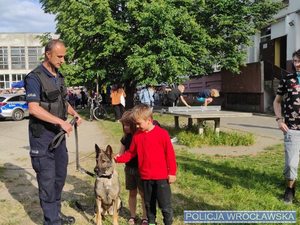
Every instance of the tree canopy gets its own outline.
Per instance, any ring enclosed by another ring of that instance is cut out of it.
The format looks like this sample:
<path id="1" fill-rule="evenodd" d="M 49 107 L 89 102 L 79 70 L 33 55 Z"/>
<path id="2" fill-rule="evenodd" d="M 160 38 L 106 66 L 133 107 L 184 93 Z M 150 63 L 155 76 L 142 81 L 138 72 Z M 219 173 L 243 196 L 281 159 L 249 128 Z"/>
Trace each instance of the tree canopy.
<path id="1" fill-rule="evenodd" d="M 218 64 L 222 68 L 236 72 L 245 61 L 246 52 L 244 47 L 250 45 L 250 39 L 259 29 L 267 24 L 280 7 L 280 3 L 272 0 L 146 0 L 40 0 L 46 12 L 56 14 L 57 32 L 66 43 L 68 50 L 68 65 L 64 67 L 68 82 L 74 84 L 94 80 L 96 75 L 104 82 L 133 84 L 144 83 L 152 84 L 164 82 L 177 82 L 185 76 L 190 75 L 199 76 L 212 72 L 212 66 Z"/>

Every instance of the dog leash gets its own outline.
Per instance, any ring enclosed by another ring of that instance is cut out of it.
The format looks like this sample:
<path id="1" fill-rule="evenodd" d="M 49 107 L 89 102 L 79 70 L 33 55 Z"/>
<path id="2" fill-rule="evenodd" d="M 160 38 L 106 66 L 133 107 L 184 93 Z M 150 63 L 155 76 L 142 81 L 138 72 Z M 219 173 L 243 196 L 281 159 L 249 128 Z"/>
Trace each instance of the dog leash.
<path id="1" fill-rule="evenodd" d="M 93 173 L 86 170 L 80 166 L 79 159 L 79 153 L 78 136 L 77 123 L 72 124 L 74 125 L 74 129 L 75 141 L 76 157 L 76 170 L 87 174 L 88 175 L 92 177 L 96 177 L 97 176 Z"/>
<path id="2" fill-rule="evenodd" d="M 53 139 L 49 145 L 49 150 L 52 151 L 60 145 L 65 136 L 64 136 L 66 132 L 67 131 L 61 130 Z M 70 122 L 70 124 L 75 126 L 77 119 L 77 117 L 74 117 Z"/>
<path id="3" fill-rule="evenodd" d="M 79 159 L 79 153 L 78 136 L 77 123 L 76 123 L 78 118 L 76 117 L 74 117 L 70 122 L 71 125 L 74 126 L 75 141 L 76 155 L 76 170 L 85 173 L 90 176 L 93 177 L 97 176 L 93 173 L 86 170 L 80 166 Z M 53 139 L 49 146 L 49 150 L 52 151 L 60 145 L 65 136 L 64 136 L 66 132 L 67 131 L 61 130 Z"/>

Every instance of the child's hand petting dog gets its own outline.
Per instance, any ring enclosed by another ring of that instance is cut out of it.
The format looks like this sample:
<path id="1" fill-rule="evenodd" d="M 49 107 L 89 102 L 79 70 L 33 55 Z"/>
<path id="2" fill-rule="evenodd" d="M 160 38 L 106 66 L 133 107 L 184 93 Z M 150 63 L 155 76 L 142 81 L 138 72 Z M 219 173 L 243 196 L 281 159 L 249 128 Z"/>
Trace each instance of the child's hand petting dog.
<path id="1" fill-rule="evenodd" d="M 176 180 L 176 176 L 174 175 L 168 175 L 168 180 L 169 184 L 171 184 L 175 182 Z"/>
<path id="2" fill-rule="evenodd" d="M 114 161 L 117 162 L 117 158 L 121 155 L 120 154 L 116 154 L 114 157 Z"/>

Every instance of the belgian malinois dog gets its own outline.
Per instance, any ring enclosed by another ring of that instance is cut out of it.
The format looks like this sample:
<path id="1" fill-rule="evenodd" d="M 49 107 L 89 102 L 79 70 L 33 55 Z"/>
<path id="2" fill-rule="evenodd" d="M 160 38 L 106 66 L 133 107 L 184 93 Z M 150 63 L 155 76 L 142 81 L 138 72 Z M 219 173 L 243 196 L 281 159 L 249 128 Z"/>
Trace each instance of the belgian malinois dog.
<path id="1" fill-rule="evenodd" d="M 120 208 L 121 202 L 119 197 L 120 189 L 120 184 L 118 175 L 115 169 L 115 164 L 113 158 L 113 153 L 112 149 L 110 145 L 108 145 L 105 151 L 99 148 L 97 144 L 95 145 L 96 157 L 96 166 L 94 170 L 97 177 L 95 183 L 95 188 L 94 186 L 96 201 L 96 225 L 102 225 L 102 216 L 107 215 L 113 215 L 113 225 L 118 225 L 118 209 Z"/>

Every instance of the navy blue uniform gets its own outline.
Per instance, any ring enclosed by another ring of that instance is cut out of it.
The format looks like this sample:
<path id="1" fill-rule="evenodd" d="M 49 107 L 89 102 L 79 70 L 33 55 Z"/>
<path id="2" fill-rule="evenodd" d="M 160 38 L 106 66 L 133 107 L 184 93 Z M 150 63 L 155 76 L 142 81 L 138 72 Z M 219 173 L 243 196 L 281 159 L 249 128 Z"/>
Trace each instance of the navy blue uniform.
<path id="1" fill-rule="evenodd" d="M 42 121 L 39 123 L 29 123 L 30 154 L 33 168 L 37 175 L 37 180 L 39 188 L 39 194 L 40 202 L 44 215 L 44 225 L 61 225 L 61 221 L 59 215 L 61 208 L 61 195 L 63 187 L 64 186 L 67 173 L 68 157 L 66 145 L 66 140 L 64 139 L 58 147 L 52 151 L 49 150 L 48 146 L 59 131 L 59 127 Z M 25 86 L 26 90 L 26 98 L 28 102 L 40 102 L 41 100 L 42 90 L 40 80 L 31 72 L 26 78 Z M 42 65 L 40 65 L 40 70 L 48 76 L 58 87 L 61 85 L 59 80 L 55 77 Z M 62 75 L 58 73 L 58 77 Z"/>

